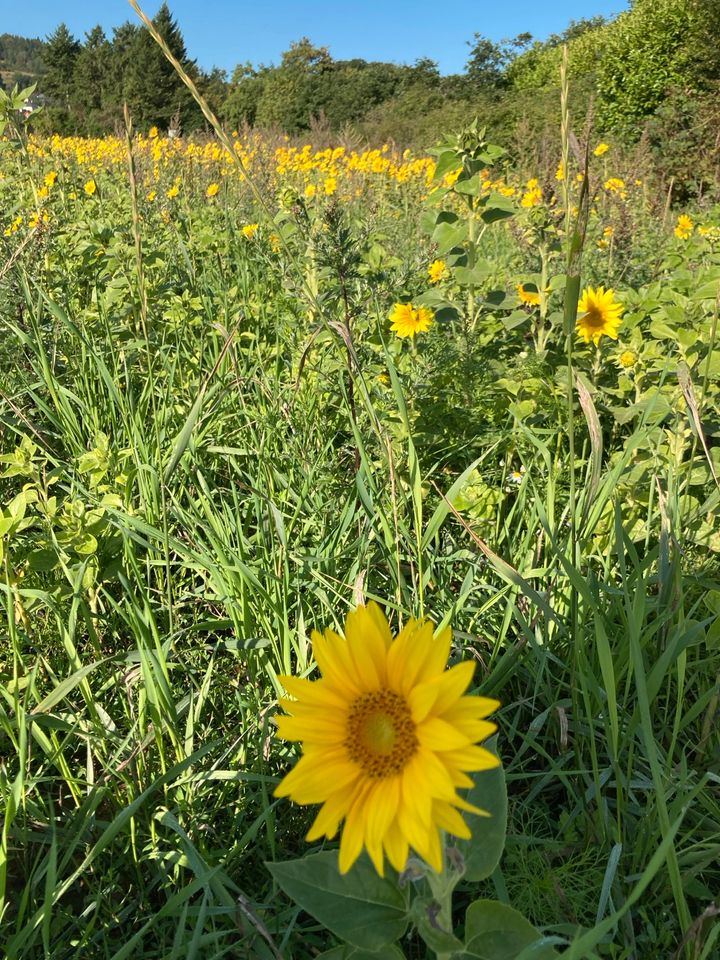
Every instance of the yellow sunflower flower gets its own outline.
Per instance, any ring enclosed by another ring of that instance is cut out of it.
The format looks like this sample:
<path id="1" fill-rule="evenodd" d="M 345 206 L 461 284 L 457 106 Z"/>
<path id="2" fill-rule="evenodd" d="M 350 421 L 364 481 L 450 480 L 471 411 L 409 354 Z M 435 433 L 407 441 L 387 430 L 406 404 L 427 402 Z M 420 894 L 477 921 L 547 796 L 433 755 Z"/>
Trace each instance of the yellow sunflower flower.
<path id="1" fill-rule="evenodd" d="M 430 283 L 435 284 L 439 283 L 447 274 L 447 266 L 445 261 L 441 259 L 437 259 L 432 262 L 428 268 L 428 275 Z"/>
<path id="2" fill-rule="evenodd" d="M 583 290 L 578 306 L 578 314 L 576 328 L 577 333 L 588 343 L 592 340 L 597 346 L 603 335 L 616 340 L 624 308 L 622 304 L 615 301 L 613 289 L 605 290 L 603 285 L 595 289 L 588 287 Z"/>
<path id="3" fill-rule="evenodd" d="M 91 196 L 95 194 L 97 188 L 96 183 L 94 179 L 89 179 L 84 185 L 84 190 L 87 195 Z"/>
<path id="4" fill-rule="evenodd" d="M 474 665 L 470 660 L 445 670 L 452 643 L 449 627 L 434 638 L 431 622 L 410 620 L 394 640 L 381 609 L 374 602 L 347 615 L 344 639 L 331 630 L 313 634 L 313 652 L 323 678 L 316 681 L 290 677 L 279 678 L 292 698 L 280 701 L 287 714 L 278 718 L 278 736 L 303 743 L 303 755 L 275 790 L 275 796 L 288 797 L 300 804 L 323 804 L 306 838 L 310 843 L 324 836 L 334 838 L 343 821 L 338 867 L 344 875 L 365 848 L 381 877 L 386 857 L 398 872 L 405 868 L 411 848 L 439 873 L 442 869 L 441 830 L 466 839 L 471 833 L 459 810 L 487 815 L 462 799 L 456 791 L 474 785 L 467 773 L 497 767 L 499 759 L 477 744 L 493 733 L 496 725 L 485 719 L 498 707 L 498 701 L 464 694 L 472 680 Z"/>
<path id="5" fill-rule="evenodd" d="M 432 323 L 433 315 L 429 309 L 422 306 L 415 309 L 411 303 L 397 303 L 393 308 L 389 316 L 391 323 L 391 329 L 399 338 L 412 337 L 418 333 L 427 331 Z"/>
<path id="6" fill-rule="evenodd" d="M 531 208 L 541 203 L 542 201 L 542 191 L 537 185 L 524 193 L 521 199 L 521 206 L 524 208 Z"/>
<path id="7" fill-rule="evenodd" d="M 256 233 L 259 227 L 259 223 L 251 223 L 243 226 L 241 231 L 244 236 L 248 239 L 252 239 Z"/>
<path id="8" fill-rule="evenodd" d="M 608 144 L 601 142 L 596 147 L 593 152 L 595 157 L 600 157 L 607 153 L 610 148 Z"/>
<path id="9" fill-rule="evenodd" d="M 219 190 L 219 184 L 213 181 L 208 187 L 205 195 L 209 198 L 213 198 L 218 194 Z"/>
<path id="10" fill-rule="evenodd" d="M 521 302 L 526 305 L 535 306 L 540 304 L 540 294 L 538 291 L 526 290 L 524 284 L 519 284 L 516 288 L 518 296 Z"/>
<path id="11" fill-rule="evenodd" d="M 683 240 L 688 240 L 694 230 L 694 223 L 688 215 L 684 214 L 680 214 L 678 217 L 677 223 L 674 229 L 675 236 Z"/>

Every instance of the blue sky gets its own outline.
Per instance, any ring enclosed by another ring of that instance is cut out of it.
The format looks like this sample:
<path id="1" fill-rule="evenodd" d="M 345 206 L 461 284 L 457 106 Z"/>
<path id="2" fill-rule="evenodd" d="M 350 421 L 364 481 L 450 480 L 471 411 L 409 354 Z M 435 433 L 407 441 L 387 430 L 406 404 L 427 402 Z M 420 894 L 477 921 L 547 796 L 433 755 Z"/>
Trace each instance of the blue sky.
<path id="1" fill-rule="evenodd" d="M 627 0 L 553 0 L 551 4 L 528 0 L 508 0 L 498 3 L 480 3 L 476 0 L 455 0 L 444 4 L 436 0 L 362 0 L 353 4 L 340 0 L 309 2 L 278 0 L 169 0 L 169 5 L 180 26 L 191 58 L 206 70 L 215 65 L 231 71 L 238 62 L 277 63 L 290 42 L 306 35 L 318 46 L 328 46 L 335 59 L 361 58 L 409 63 L 425 55 L 437 61 L 443 74 L 462 71 L 468 52 L 467 42 L 477 30 L 495 41 L 527 30 L 540 40 L 563 29 L 571 20 L 600 14 L 608 16 L 628 8 Z M 28 0 L 22 4 L 1 0 L 0 31 L 43 39 L 64 19 L 72 33 L 80 40 L 98 21 L 109 35 L 112 27 L 137 16 L 125 0 Z M 148 15 L 154 15 L 162 0 L 139 0 Z"/>

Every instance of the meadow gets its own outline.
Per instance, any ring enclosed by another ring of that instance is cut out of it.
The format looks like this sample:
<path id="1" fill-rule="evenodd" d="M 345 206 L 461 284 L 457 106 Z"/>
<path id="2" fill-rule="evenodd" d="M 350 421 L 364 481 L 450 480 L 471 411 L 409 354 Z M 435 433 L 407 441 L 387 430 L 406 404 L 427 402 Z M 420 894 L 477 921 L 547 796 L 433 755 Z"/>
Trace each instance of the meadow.
<path id="1" fill-rule="evenodd" d="M 720 287 L 720 208 L 708 198 L 678 209 L 648 171 L 629 167 L 619 144 L 563 136 L 563 151 L 544 169 L 526 169 L 472 123 L 424 157 L 381 143 L 374 149 L 304 144 L 256 133 L 169 139 L 155 129 L 100 139 L 40 137 L 8 125 L 0 154 L 0 583 L 4 612 L 0 644 L 0 943 L 7 958 L 276 958 L 575 957 L 710 960 L 720 952 L 720 620 L 720 355 L 716 348 Z M 453 630 L 451 662 L 474 661 L 473 691 L 501 703 L 494 716 L 507 800 L 493 820 L 504 835 L 489 874 L 457 878 L 453 922 L 479 893 L 519 910 L 545 937 L 533 947 L 456 948 L 419 923 L 398 925 L 398 945 L 339 947 L 337 931 L 287 895 L 287 883 L 267 868 L 336 844 L 304 841 L 316 810 L 273 795 L 299 750 L 274 734 L 286 676 L 317 677 L 312 631 L 343 630 L 347 612 L 375 600 L 395 632 L 413 616 Z"/>

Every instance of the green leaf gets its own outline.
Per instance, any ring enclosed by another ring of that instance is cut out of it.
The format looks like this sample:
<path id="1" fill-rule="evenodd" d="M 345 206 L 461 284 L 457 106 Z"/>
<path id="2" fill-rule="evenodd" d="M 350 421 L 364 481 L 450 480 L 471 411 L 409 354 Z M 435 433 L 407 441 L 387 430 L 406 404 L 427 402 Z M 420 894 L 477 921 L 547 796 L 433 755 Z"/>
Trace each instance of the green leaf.
<path id="1" fill-rule="evenodd" d="M 489 900 L 478 900 L 471 904 L 466 913 L 466 940 L 464 952 L 458 956 L 458 960 L 516 960 L 521 951 L 542 940 L 542 935 L 515 909 L 505 904 Z M 560 956 L 549 944 L 540 945 L 530 953 L 534 960 L 549 960 Z"/>
<path id="2" fill-rule="evenodd" d="M 456 845 L 462 854 L 465 862 L 465 878 L 473 882 L 478 882 L 490 876 L 494 871 L 501 858 L 505 843 L 507 823 L 507 795 L 504 771 L 501 765 L 490 770 L 478 772 L 474 775 L 476 782 L 465 798 L 472 804 L 488 812 L 491 817 L 483 817 L 472 814 L 466 814 L 466 819 L 473 834 L 469 840 L 456 841 Z M 497 756 L 497 735 L 484 744 L 486 749 Z"/>
<path id="3" fill-rule="evenodd" d="M 394 881 L 378 877 L 369 859 L 361 858 L 345 876 L 338 873 L 338 851 L 325 851 L 298 860 L 266 864 L 273 877 L 287 895 L 338 937 L 364 950 L 377 951 L 393 943 L 403 935 L 408 924 L 405 900 Z"/>
<path id="4" fill-rule="evenodd" d="M 443 222 L 438 225 L 433 233 L 433 240 L 438 244 L 438 253 L 443 254 L 454 248 L 463 244 L 467 237 L 467 227 L 465 223 L 451 224 Z"/>
<path id="5" fill-rule="evenodd" d="M 336 947 L 317 956 L 315 960 L 405 960 L 404 955 L 397 946 L 387 946 L 383 948 L 381 954 L 377 952 L 358 949 L 350 945 L 346 945 Z"/>

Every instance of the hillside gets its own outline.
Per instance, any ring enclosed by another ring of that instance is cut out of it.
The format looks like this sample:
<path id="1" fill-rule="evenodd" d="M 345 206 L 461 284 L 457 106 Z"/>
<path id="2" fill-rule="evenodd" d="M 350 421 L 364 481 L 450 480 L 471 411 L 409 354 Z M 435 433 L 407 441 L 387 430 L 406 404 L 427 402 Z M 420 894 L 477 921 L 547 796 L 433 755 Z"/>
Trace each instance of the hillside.
<path id="1" fill-rule="evenodd" d="M 5 88 L 11 88 L 16 82 L 22 85 L 39 77 L 46 71 L 43 60 L 43 52 L 46 45 L 43 41 L 37 38 L 28 38 L 6 33 L 0 35 L 0 78 Z"/>

